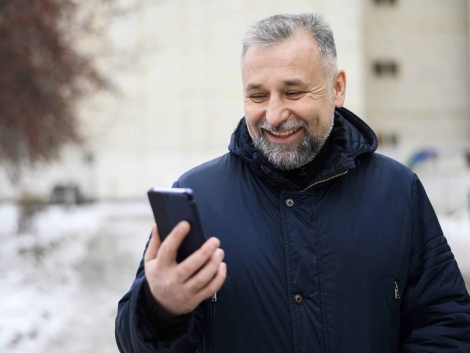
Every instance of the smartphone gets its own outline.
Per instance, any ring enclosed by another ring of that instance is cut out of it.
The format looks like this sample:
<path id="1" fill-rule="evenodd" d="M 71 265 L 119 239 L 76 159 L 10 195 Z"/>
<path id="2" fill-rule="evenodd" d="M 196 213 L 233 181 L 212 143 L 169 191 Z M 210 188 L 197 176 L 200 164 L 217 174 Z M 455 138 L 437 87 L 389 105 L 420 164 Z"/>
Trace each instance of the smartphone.
<path id="1" fill-rule="evenodd" d="M 189 222 L 191 227 L 190 232 L 183 241 L 177 253 L 177 263 L 181 262 L 194 252 L 200 248 L 206 240 L 206 238 L 197 207 L 196 201 L 192 190 L 188 188 L 179 188 L 165 189 L 153 188 L 148 191 L 148 196 L 162 243 L 169 234 L 178 223 L 184 220 Z"/>

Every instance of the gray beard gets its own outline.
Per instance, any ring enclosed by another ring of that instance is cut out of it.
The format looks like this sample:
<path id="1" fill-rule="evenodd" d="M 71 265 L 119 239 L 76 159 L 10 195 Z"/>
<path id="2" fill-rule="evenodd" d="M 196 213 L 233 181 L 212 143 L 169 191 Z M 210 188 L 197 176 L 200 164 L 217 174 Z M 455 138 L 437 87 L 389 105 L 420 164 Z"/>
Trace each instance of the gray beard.
<path id="1" fill-rule="evenodd" d="M 315 159 L 332 131 L 334 119 L 332 117 L 331 123 L 327 130 L 320 136 L 315 136 L 311 135 L 306 122 L 302 120 L 290 121 L 286 121 L 278 127 L 274 127 L 270 125 L 264 120 L 258 124 L 258 136 L 252 140 L 254 147 L 277 169 L 283 171 L 299 168 Z M 279 131 L 291 129 L 301 127 L 304 132 L 304 137 L 300 142 L 294 143 L 274 143 L 267 138 L 263 133 L 262 129 L 273 131 Z"/>

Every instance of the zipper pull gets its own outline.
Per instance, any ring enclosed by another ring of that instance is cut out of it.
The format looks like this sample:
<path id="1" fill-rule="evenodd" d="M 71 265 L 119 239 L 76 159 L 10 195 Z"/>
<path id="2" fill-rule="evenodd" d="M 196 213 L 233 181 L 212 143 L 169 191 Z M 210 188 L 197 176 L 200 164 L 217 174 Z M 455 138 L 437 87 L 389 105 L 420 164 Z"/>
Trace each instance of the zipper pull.
<path id="1" fill-rule="evenodd" d="M 212 296 L 212 302 L 217 302 L 217 292 L 215 292 Z"/>
<path id="2" fill-rule="evenodd" d="M 398 299 L 396 300 L 400 299 L 399 290 L 397 282 L 395 280 L 395 299 Z"/>

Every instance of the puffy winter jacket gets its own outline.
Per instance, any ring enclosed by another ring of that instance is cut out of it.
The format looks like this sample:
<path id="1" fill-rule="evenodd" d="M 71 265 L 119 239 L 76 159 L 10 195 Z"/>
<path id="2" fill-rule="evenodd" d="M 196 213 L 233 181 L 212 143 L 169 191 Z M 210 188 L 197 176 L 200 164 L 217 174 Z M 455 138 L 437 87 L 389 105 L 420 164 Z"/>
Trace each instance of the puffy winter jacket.
<path id="1" fill-rule="evenodd" d="M 470 301 L 462 277 L 420 181 L 408 168 L 375 152 L 377 140 L 371 128 L 345 108 L 336 110 L 334 128 L 330 137 L 330 150 L 321 172 L 314 176 L 309 186 L 302 190 L 273 168 L 253 147 L 243 118 L 232 137 L 228 154 L 204 164 L 186 173 L 175 183 L 176 187 L 193 188 L 206 234 L 220 238 L 228 269 L 227 278 L 215 301 L 209 299 L 201 304 L 195 312 L 173 322 L 164 318 L 150 294 L 141 263 L 131 290 L 120 300 L 116 322 L 116 341 L 121 352 L 240 352 L 303 352 L 359 353 L 380 352 L 470 352 Z"/>

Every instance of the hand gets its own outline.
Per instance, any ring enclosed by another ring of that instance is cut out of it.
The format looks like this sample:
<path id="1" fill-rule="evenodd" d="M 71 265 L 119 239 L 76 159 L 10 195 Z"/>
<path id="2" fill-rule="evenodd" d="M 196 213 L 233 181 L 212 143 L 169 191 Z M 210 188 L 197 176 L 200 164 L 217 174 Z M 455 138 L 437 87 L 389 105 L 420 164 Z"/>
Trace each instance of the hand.
<path id="1" fill-rule="evenodd" d="M 153 226 L 151 239 L 144 258 L 145 268 L 145 273 L 151 292 L 156 300 L 165 310 L 174 315 L 181 315 L 191 312 L 204 300 L 208 298 L 220 289 L 225 281 L 227 269 L 226 264 L 222 262 L 224 251 L 219 248 L 221 242 L 216 238 L 210 238 L 196 251 L 179 264 L 176 261 L 177 251 L 183 240 L 189 232 L 190 224 L 184 221 L 179 223 L 165 239 L 161 244 L 156 225 Z"/>

